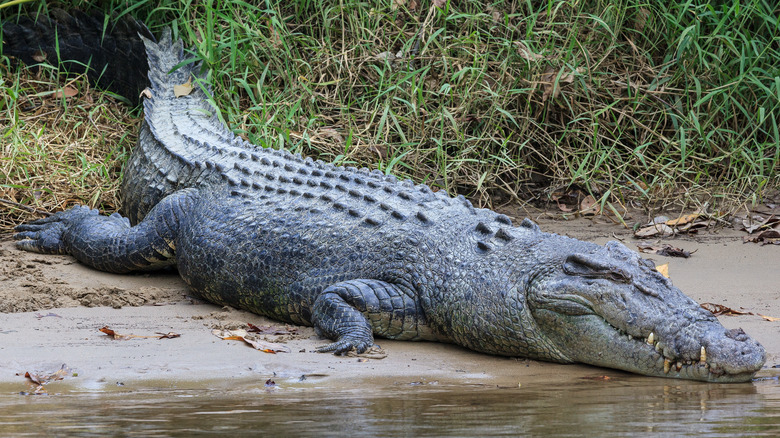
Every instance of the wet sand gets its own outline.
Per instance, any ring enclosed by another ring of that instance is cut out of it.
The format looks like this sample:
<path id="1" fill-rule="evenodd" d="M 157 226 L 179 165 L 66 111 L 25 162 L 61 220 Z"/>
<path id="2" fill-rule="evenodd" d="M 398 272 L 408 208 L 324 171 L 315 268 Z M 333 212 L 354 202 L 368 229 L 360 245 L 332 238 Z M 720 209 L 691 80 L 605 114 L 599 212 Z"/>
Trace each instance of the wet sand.
<path id="1" fill-rule="evenodd" d="M 311 328 L 297 327 L 294 334 L 268 338 L 282 343 L 290 349 L 289 353 L 266 354 L 239 341 L 219 339 L 211 333 L 214 328 L 233 328 L 251 323 L 257 326 L 286 326 L 250 313 L 216 306 L 193 298 L 176 274 L 164 273 L 129 275 L 105 274 L 80 265 L 69 256 L 44 256 L 16 250 L 7 234 L 0 241 L 0 382 L 23 382 L 24 372 L 53 372 L 66 365 L 69 385 L 97 388 L 128 381 L 192 381 L 210 379 L 276 379 L 351 382 L 380 381 L 384 382 L 477 384 L 511 386 L 540 381 L 561 382 L 582 378 L 624 378 L 628 373 L 581 365 L 563 365 L 485 355 L 448 344 L 401 342 L 378 339 L 384 353 L 361 357 L 320 354 L 312 350 L 325 343 Z M 723 305 L 754 314 L 719 317 L 726 328 L 741 327 L 767 349 L 767 361 L 759 376 L 779 376 L 780 352 L 780 319 L 770 322 L 758 315 L 780 318 L 780 246 L 742 244 L 743 233 L 725 229 L 690 237 L 663 240 L 695 254 L 687 259 L 645 255 L 659 264 L 669 263 L 669 273 L 674 283 L 695 300 Z M 541 219 L 541 229 L 601 243 L 618 238 L 634 250 L 637 242 L 629 231 L 596 218 L 566 222 Z M 106 325 L 119 334 L 144 336 L 173 332 L 182 336 L 171 339 L 137 338 L 117 341 L 98 330 Z"/>

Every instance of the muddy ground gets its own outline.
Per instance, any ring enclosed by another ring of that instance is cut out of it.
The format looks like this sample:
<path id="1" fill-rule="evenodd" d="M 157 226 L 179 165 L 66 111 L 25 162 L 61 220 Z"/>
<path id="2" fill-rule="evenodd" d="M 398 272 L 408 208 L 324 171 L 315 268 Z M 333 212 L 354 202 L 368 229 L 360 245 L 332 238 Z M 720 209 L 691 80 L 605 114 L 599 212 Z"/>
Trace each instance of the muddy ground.
<path id="1" fill-rule="evenodd" d="M 561 365 L 478 354 L 453 345 L 377 340 L 383 350 L 364 357 L 341 357 L 313 352 L 314 348 L 325 343 L 308 327 L 291 327 L 245 312 L 216 306 L 193 298 L 175 273 L 120 275 L 102 273 L 83 266 L 68 256 L 44 256 L 15 250 L 9 234 L 0 237 L 0 368 L 0 382 L 19 382 L 26 372 L 48 373 L 66 367 L 65 375 L 74 385 L 92 387 L 136 380 L 175 381 L 221 378 L 256 379 L 325 379 L 345 381 L 374 380 L 416 382 L 448 382 L 511 385 L 542 378 L 552 381 L 605 376 L 616 378 L 629 376 L 617 371 L 578 365 Z M 759 376 L 780 375 L 780 246 L 743 243 L 743 233 L 727 229 L 705 231 L 694 237 L 669 238 L 664 241 L 694 253 L 689 259 L 648 256 L 658 264 L 669 263 L 669 275 L 677 286 L 700 303 L 715 303 L 752 314 L 719 317 L 727 328 L 741 327 L 765 346 L 769 357 Z M 601 243 L 617 238 L 636 249 L 632 233 L 601 218 L 571 221 L 557 221 L 536 217 L 543 229 Z M 259 337 L 282 344 L 290 351 L 272 354 L 259 351 L 240 341 L 218 339 L 211 330 L 242 327 L 247 323 L 277 327 L 284 334 Z M 139 338 L 116 340 L 99 330 L 106 326 L 122 335 L 152 336 L 159 332 L 182 335 L 171 339 Z"/>

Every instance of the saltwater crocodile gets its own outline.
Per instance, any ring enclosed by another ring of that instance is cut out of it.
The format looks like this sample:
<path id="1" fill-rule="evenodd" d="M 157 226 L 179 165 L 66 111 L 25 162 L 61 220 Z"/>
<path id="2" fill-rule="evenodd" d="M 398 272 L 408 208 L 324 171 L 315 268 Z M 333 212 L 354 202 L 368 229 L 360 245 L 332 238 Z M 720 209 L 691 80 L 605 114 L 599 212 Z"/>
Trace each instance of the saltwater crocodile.
<path id="1" fill-rule="evenodd" d="M 291 323 L 314 326 L 321 335 L 334 341 L 319 351 L 363 351 L 374 344 L 374 336 L 404 340 L 434 340 L 454 343 L 481 352 L 565 363 L 580 362 L 648 375 L 720 382 L 749 381 L 765 362 L 765 350 L 740 329 L 729 330 L 653 268 L 653 264 L 617 242 L 599 245 L 543 232 L 528 218 L 515 227 L 507 216 L 475 207 L 461 196 L 455 197 L 375 171 L 336 166 L 279 150 L 263 149 L 239 139 L 220 122 L 206 99 L 210 91 L 198 64 L 186 64 L 181 44 L 165 32 L 158 44 L 146 39 L 151 97 L 144 101 L 145 118 L 137 145 L 125 169 L 122 189 L 124 215 L 102 216 L 86 207 L 77 207 L 16 228 L 19 249 L 44 253 L 68 254 L 99 270 L 121 273 L 173 265 L 196 294 L 212 302 L 234 306 Z M 173 86 L 191 82 L 198 84 L 188 96 L 174 97 Z"/>

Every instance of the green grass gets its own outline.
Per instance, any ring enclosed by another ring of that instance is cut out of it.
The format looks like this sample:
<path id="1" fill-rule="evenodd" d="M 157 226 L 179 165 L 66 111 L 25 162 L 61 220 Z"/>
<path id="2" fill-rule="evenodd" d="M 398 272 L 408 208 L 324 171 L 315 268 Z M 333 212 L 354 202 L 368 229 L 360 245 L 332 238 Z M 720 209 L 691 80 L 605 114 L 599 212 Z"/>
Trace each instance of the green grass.
<path id="1" fill-rule="evenodd" d="M 594 195 L 602 204 L 665 205 L 670 201 L 728 206 L 757 201 L 763 190 L 779 186 L 780 152 L 780 7 L 769 1 L 670 2 L 624 1 L 456 1 L 439 10 L 428 0 L 189 1 L 90 2 L 74 0 L 66 2 L 83 8 L 108 2 L 116 15 L 130 13 L 145 22 L 155 34 L 170 24 L 212 70 L 214 98 L 230 128 L 257 145 L 288 149 L 342 164 L 374 167 L 469 196 L 481 205 L 516 200 L 546 201 L 553 191 L 580 190 Z M 12 150 L 22 137 L 35 135 L 27 124 L 17 123 L 12 101 L 0 105 L 2 137 Z M 6 67 L 3 84 L 13 89 L 13 71 Z M 25 10 L 45 10 L 44 2 L 30 2 Z M 30 194 L 19 194 L 15 200 L 35 204 Z M 19 7 L 0 10 L 3 17 L 13 16 Z M 401 54 L 403 59 L 389 60 L 383 53 Z M 116 156 L 126 156 L 126 144 Z"/>

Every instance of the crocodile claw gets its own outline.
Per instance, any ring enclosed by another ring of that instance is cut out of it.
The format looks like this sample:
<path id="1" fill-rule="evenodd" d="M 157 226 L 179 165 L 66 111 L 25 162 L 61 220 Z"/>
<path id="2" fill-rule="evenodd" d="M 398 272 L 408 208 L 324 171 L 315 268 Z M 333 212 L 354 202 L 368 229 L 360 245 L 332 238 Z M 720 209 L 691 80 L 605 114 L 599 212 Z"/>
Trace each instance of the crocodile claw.
<path id="1" fill-rule="evenodd" d="M 359 354 L 363 353 L 374 345 L 373 342 L 361 339 L 341 339 L 336 342 L 319 347 L 316 350 L 321 353 L 332 352 L 337 355 L 343 355 L 353 350 Z"/>
<path id="2" fill-rule="evenodd" d="M 26 224 L 18 225 L 15 229 L 17 232 L 13 237 L 16 242 L 17 248 L 28 251 L 47 254 L 66 254 L 67 251 L 63 237 L 65 232 L 70 224 L 83 218 L 89 215 L 97 215 L 98 211 L 85 206 L 76 206 L 71 209 L 54 214 L 48 217 L 36 220 Z"/>

